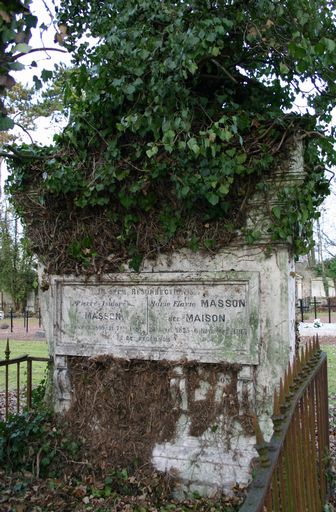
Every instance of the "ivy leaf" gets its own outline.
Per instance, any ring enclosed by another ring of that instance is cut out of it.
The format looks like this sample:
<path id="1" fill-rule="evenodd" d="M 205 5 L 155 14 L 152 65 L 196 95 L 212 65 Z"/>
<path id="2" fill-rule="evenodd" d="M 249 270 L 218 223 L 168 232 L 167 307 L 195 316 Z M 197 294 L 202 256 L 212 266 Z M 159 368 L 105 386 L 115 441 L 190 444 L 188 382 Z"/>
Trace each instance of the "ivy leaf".
<path id="1" fill-rule="evenodd" d="M 172 144 L 174 140 L 176 134 L 174 133 L 176 132 L 170 129 L 164 132 L 163 140 L 162 138 L 164 144 Z"/>
<path id="2" fill-rule="evenodd" d="M 240 164 L 238 165 L 245 163 L 247 159 L 247 157 L 246 153 L 242 153 L 236 156 L 236 160 L 237 164 Z"/>
<path id="3" fill-rule="evenodd" d="M 34 80 L 36 90 L 38 90 L 42 88 L 43 86 L 43 84 L 39 78 L 35 75 L 33 77 L 33 82 Z"/>
<path id="4" fill-rule="evenodd" d="M 329 52 L 334 52 L 336 47 L 336 42 L 333 40 L 328 38 L 324 38 L 323 40 L 326 48 Z"/>
<path id="5" fill-rule="evenodd" d="M 7 116 L 3 115 L 0 115 L 0 131 L 6 131 L 11 129 L 14 128 L 14 124 L 15 124 L 13 120 Z"/>
<path id="6" fill-rule="evenodd" d="M 186 185 L 182 187 L 181 191 L 181 195 L 182 197 L 186 197 L 188 194 L 190 190 L 190 187 Z"/>
<path id="7" fill-rule="evenodd" d="M 229 191 L 229 184 L 221 184 L 218 190 L 221 195 L 227 195 L 227 194 Z"/>
<path id="8" fill-rule="evenodd" d="M 146 151 L 146 156 L 147 154 L 148 158 L 151 158 L 158 153 L 158 148 L 155 144 L 154 146 Z"/>
<path id="9" fill-rule="evenodd" d="M 206 194 L 206 197 L 210 204 L 214 206 L 218 204 L 219 200 L 219 196 L 216 194 L 211 192 Z"/>
<path id="10" fill-rule="evenodd" d="M 194 154 L 198 155 L 200 152 L 200 146 L 198 144 L 196 139 L 194 138 L 190 138 L 187 143 L 188 147 L 192 150 Z"/>
<path id="11" fill-rule="evenodd" d="M 281 62 L 279 67 L 280 69 L 280 74 L 284 75 L 288 73 L 289 72 L 289 68 L 288 67 L 285 63 Z"/>
<path id="12" fill-rule="evenodd" d="M 47 70 L 48 69 L 43 69 L 41 73 L 41 77 L 44 82 L 45 82 L 52 78 L 53 76 L 53 71 Z"/>
<path id="13" fill-rule="evenodd" d="M 229 142 L 232 138 L 233 137 L 232 133 L 229 129 L 223 128 L 218 131 L 218 134 L 221 140 L 224 141 Z"/>
<path id="14" fill-rule="evenodd" d="M 218 47 L 213 47 L 211 51 L 211 54 L 216 57 L 220 54 L 220 48 Z"/>
<path id="15" fill-rule="evenodd" d="M 275 217 L 275 218 L 279 220 L 281 217 L 281 208 L 278 206 L 272 208 L 272 212 Z"/>
<path id="16" fill-rule="evenodd" d="M 126 88 L 126 94 L 130 95 L 134 94 L 134 93 L 136 90 L 135 86 L 133 84 L 129 84 Z"/>
<path id="17" fill-rule="evenodd" d="M 16 71 L 20 71 L 24 69 L 25 69 L 25 65 L 19 62 L 10 62 L 9 65 L 8 65 L 11 70 Z"/>
<path id="18" fill-rule="evenodd" d="M 134 203 L 134 200 L 131 195 L 130 195 L 123 191 L 122 190 L 119 194 L 119 199 L 121 204 L 125 209 L 129 209 Z"/>
<path id="19" fill-rule="evenodd" d="M 18 53 L 22 53 L 26 54 L 30 52 L 32 49 L 32 47 L 25 43 L 20 43 L 16 45 L 15 46 L 12 51 L 13 54 Z"/>

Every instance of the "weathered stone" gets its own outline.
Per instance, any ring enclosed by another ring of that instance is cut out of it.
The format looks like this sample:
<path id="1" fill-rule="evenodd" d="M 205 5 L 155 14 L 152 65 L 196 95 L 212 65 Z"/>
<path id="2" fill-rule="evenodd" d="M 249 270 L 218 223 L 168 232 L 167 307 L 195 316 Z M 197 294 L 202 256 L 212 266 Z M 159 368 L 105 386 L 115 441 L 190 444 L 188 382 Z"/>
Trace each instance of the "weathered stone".
<path id="1" fill-rule="evenodd" d="M 99 282 L 72 277 L 52 276 L 49 289 L 41 295 L 41 301 L 44 317 L 49 315 L 47 332 L 55 357 L 56 409 L 63 411 L 70 407 L 72 399 L 71 378 L 67 371 L 67 355 L 94 356 L 105 354 L 120 358 L 136 359 L 169 360 L 175 365 L 170 385 L 172 398 L 179 413 L 175 438 L 167 442 L 157 442 L 153 447 L 151 463 L 159 470 L 168 470 L 179 476 L 181 489 L 211 494 L 217 490 L 227 491 L 234 482 L 246 482 L 249 478 L 251 461 L 256 455 L 251 429 L 243 426 L 252 410 L 257 413 L 266 437 L 271 434 L 272 424 L 270 417 L 273 389 L 294 351 L 294 336 L 295 314 L 293 261 L 285 246 L 279 246 L 274 254 L 268 255 L 259 247 L 236 246 L 213 255 L 202 255 L 186 251 L 144 262 L 143 269 L 139 274 L 127 271 L 123 273 L 100 277 Z M 233 393 L 228 392 L 231 380 L 230 374 L 223 371 L 218 378 L 200 374 L 196 387 L 192 390 L 187 384 L 183 363 L 188 360 L 211 364 L 240 364 Z M 204 414 L 197 425 L 196 416 L 198 410 Z"/>
<path id="2" fill-rule="evenodd" d="M 55 289 L 58 315 L 56 321 L 59 326 L 55 333 L 57 354 L 86 355 L 111 354 L 116 357 L 143 359 L 196 360 L 203 362 L 225 362 L 247 364 L 258 364 L 259 328 L 258 316 L 259 308 L 259 272 L 217 272 L 164 272 L 132 274 L 116 274 L 98 283 L 55 279 L 53 285 Z"/>

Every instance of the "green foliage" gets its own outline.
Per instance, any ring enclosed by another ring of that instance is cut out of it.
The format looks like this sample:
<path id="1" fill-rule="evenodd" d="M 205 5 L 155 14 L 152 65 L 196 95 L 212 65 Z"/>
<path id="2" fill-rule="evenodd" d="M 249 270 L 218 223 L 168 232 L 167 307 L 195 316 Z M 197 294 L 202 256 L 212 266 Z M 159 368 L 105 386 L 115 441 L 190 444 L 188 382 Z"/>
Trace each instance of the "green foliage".
<path id="1" fill-rule="evenodd" d="M 324 260 L 323 264 L 324 268 L 324 272 L 325 276 L 333 279 L 336 280 L 336 256 Z M 319 276 L 322 276 L 323 274 L 322 268 L 321 264 L 317 264 L 315 268 L 316 271 Z"/>
<path id="2" fill-rule="evenodd" d="M 21 70 L 24 66 L 17 62 L 18 56 L 27 54 L 32 48 L 28 45 L 31 34 L 31 29 L 37 26 L 37 18 L 31 14 L 29 8 L 30 0 L 8 0 L 0 2 L 0 31 L 1 35 L 0 44 L 0 74 L 1 78 L 0 89 L 0 97 L 4 97 L 7 93 L 14 85 L 15 81 L 10 72 Z M 14 126 L 13 120 L 7 116 L 7 112 L 4 106 L 3 99 L 0 102 L 0 131 L 7 130 Z"/>
<path id="3" fill-rule="evenodd" d="M 54 209 L 66 206 L 68 215 L 80 216 L 82 211 L 102 211 L 111 219 L 117 252 L 121 259 L 136 257 L 136 265 L 142 255 L 158 248 L 187 246 L 212 248 L 226 240 L 207 236 L 205 244 L 202 233 L 206 224 L 220 222 L 231 234 L 242 225 L 247 200 L 256 189 L 266 191 L 272 186 L 266 183 L 267 174 L 283 157 L 284 141 L 298 131 L 305 144 L 306 181 L 282 191 L 281 200 L 284 206 L 273 209 L 274 223 L 270 235 L 274 241 L 294 242 L 295 253 L 303 252 L 311 240 L 310 224 L 328 189 L 323 170 L 336 162 L 333 145 L 334 129 L 326 130 L 336 99 L 335 19 L 331 1 L 304 0 L 277 2 L 262 0 L 247 3 L 234 0 L 216 2 L 208 1 L 116 0 L 112 2 L 63 0 L 59 9 L 59 19 L 69 35 L 64 43 L 72 53 L 74 66 L 64 87 L 64 103 L 70 114 L 69 124 L 62 134 L 56 137 L 54 148 L 29 148 L 30 159 L 25 158 L 22 147 L 13 160 L 9 190 L 13 195 L 37 189 L 40 204 L 52 204 Z M 298 95 L 304 96 L 308 106 L 315 109 L 316 116 L 288 114 Z M 144 218 L 156 227 L 145 237 L 138 234 Z M 73 238 L 68 245 L 75 259 L 76 243 Z M 97 42 L 92 46 L 83 35 L 91 35 Z M 78 261 L 82 262 L 82 249 L 78 248 Z M 302 83 L 309 79 L 312 83 L 306 88 Z M 144 247 L 144 238 L 151 241 Z"/>
<path id="4" fill-rule="evenodd" d="M 38 18 L 32 14 L 30 9 L 32 0 L 6 0 L 0 2 L 0 100 L 0 132 L 5 132 L 11 129 L 16 125 L 22 126 L 20 117 L 31 122 L 31 115 L 33 108 L 30 102 L 34 90 L 28 87 L 24 90 L 14 79 L 12 72 L 24 70 L 27 63 L 27 59 L 22 63 L 19 59 L 35 52 L 54 51 L 67 52 L 59 48 L 45 48 L 43 44 L 42 48 L 34 48 L 29 45 L 32 30 L 38 26 Z M 40 111 L 40 115 L 47 115 L 47 113 L 59 108 L 58 99 L 46 96 L 43 101 L 44 109 L 36 107 L 36 112 Z M 43 69 L 41 73 L 41 79 L 34 75 L 33 79 L 37 90 L 53 76 L 53 72 Z M 26 108 L 18 112 L 16 108 L 13 117 L 13 107 L 16 103 L 18 89 L 21 96 L 20 102 L 22 107 L 28 101 L 28 112 Z M 55 31 L 55 42 L 62 44 L 64 35 L 60 33 L 62 29 L 58 27 Z M 49 28 L 42 22 L 38 27 L 41 33 Z M 37 67 L 36 61 L 30 59 L 29 64 L 30 68 Z M 52 25 L 53 14 L 49 11 L 51 18 Z M 59 69 L 54 76 L 59 77 Z"/>
<path id="5" fill-rule="evenodd" d="M 34 268 L 34 262 L 33 257 L 28 248 L 28 242 L 24 235 L 20 232 L 18 217 L 10 209 L 5 207 L 3 211 L 0 211 L 0 288 L 11 296 L 14 302 L 14 308 L 18 310 L 25 307 L 28 293 L 36 287 L 37 281 L 37 274 Z"/>
<path id="6" fill-rule="evenodd" d="M 57 431 L 54 431 L 51 426 L 51 413 L 43 410 L 36 413 L 26 412 L 20 415 L 14 415 L 6 422 L 0 420 L 0 459 L 1 467 L 9 471 L 25 470 L 36 474 L 37 464 L 39 465 L 39 472 L 42 477 L 45 473 L 56 455 L 55 442 L 58 436 Z"/>

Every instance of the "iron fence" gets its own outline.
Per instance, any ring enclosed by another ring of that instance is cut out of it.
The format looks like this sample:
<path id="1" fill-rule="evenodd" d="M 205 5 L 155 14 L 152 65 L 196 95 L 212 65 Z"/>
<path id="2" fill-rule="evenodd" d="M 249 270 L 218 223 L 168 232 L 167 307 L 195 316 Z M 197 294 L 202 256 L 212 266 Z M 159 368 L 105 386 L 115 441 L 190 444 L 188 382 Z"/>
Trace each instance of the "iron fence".
<path id="1" fill-rule="evenodd" d="M 10 352 L 9 342 L 8 338 L 5 353 L 5 359 L 0 360 L 0 368 L 4 368 L 4 389 L 3 393 L 4 397 L 2 406 L 4 418 L 7 420 L 10 412 L 14 412 L 19 413 L 24 405 L 29 409 L 32 407 L 33 375 L 33 362 L 43 362 L 47 363 L 51 362 L 51 358 L 31 356 L 27 354 L 18 357 L 10 358 Z M 15 388 L 10 390 L 9 368 L 14 367 L 16 375 L 15 376 Z M 10 400 L 10 391 L 14 399 L 14 411 Z M 26 377 L 24 387 L 22 375 L 25 371 Z"/>
<path id="2" fill-rule="evenodd" d="M 266 443 L 256 421 L 257 447 L 260 458 L 260 464 L 240 512 L 322 512 L 327 495 L 329 441 L 328 394 L 327 385 L 327 355 L 321 352 L 317 338 L 300 353 L 286 373 L 283 382 L 281 379 L 279 393 L 275 392 L 273 421 L 274 425 L 274 433 L 269 443 Z"/>
<path id="3" fill-rule="evenodd" d="M 304 322 L 304 317 L 306 313 L 314 312 L 314 318 L 317 318 L 319 313 L 328 312 L 328 322 L 331 323 L 336 320 L 336 297 L 331 297 L 320 299 L 314 296 L 315 297 L 307 297 L 298 299 L 296 306 L 300 317 L 301 322 Z"/>
<path id="4" fill-rule="evenodd" d="M 38 327 L 41 328 L 42 326 L 42 322 L 41 311 L 39 308 L 37 313 L 38 314 L 32 315 L 28 309 L 24 311 L 19 315 L 16 313 L 11 309 L 6 317 L 7 317 L 10 323 L 10 332 L 13 332 L 14 328 L 14 319 L 17 318 L 22 318 L 24 330 L 28 333 L 30 325 L 30 319 L 33 315 L 38 318 Z"/>

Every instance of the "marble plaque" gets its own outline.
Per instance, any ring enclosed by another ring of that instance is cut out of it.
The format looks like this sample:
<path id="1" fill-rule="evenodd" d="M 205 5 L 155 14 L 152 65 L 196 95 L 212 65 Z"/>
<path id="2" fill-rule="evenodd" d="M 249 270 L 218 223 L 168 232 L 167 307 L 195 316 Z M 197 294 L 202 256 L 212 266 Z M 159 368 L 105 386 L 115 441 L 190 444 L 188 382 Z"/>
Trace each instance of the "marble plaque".
<path id="1" fill-rule="evenodd" d="M 175 361 L 183 359 L 205 362 L 235 362 L 243 364 L 258 364 L 259 328 L 259 277 L 257 272 L 202 272 L 194 273 L 175 273 L 139 274 L 118 274 L 101 283 L 60 280 L 56 282 L 57 308 L 55 321 L 56 353 L 66 355 L 88 355 L 110 354 L 116 357 L 160 360 L 165 359 Z"/>

